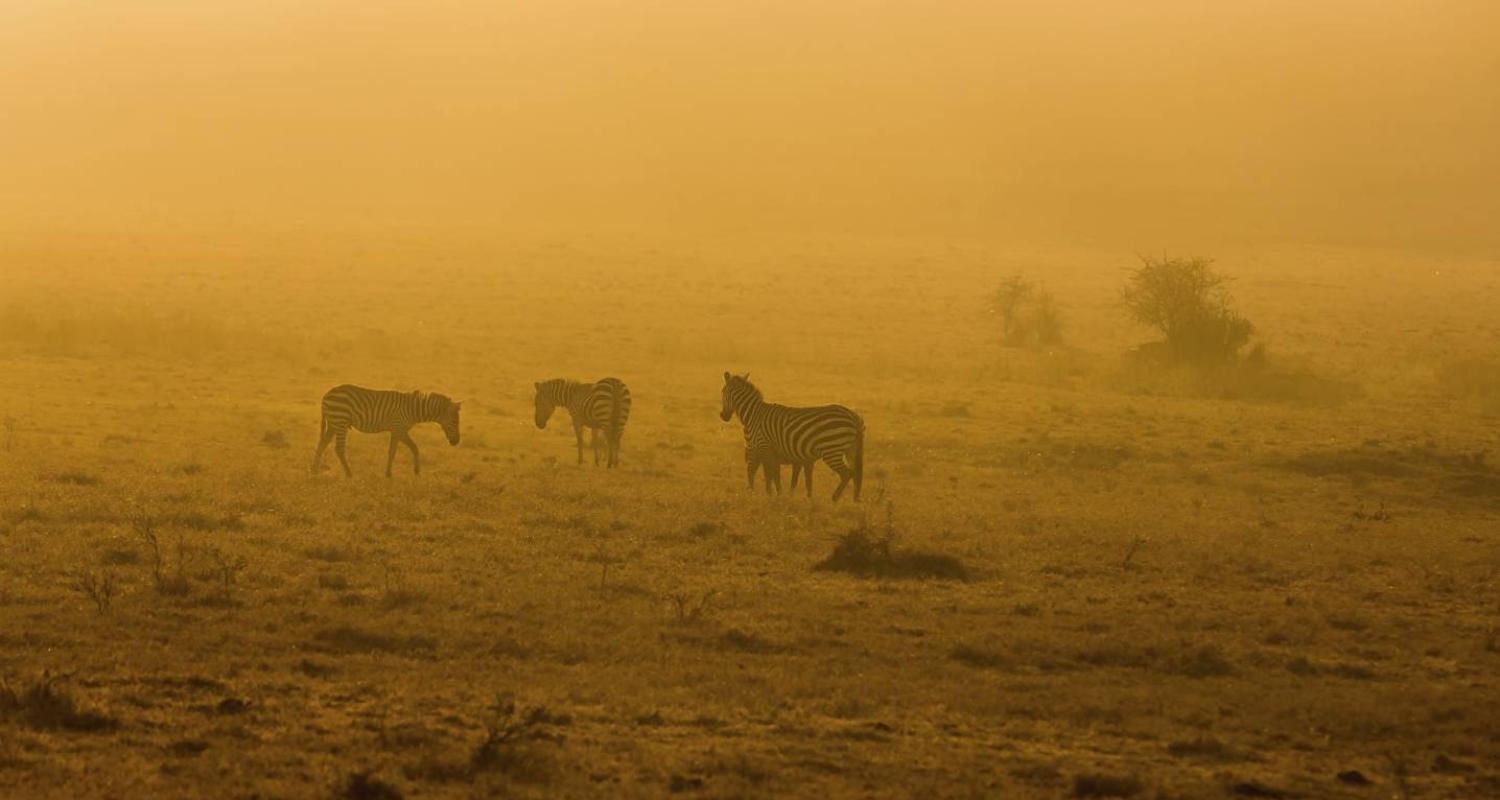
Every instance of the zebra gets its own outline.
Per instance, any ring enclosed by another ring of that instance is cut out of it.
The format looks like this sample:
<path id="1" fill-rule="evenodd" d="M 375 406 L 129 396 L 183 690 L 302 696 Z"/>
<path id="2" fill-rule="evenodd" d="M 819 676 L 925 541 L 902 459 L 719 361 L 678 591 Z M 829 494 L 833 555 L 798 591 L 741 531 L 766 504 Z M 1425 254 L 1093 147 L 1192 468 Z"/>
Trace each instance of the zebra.
<path id="1" fill-rule="evenodd" d="M 600 463 L 600 434 L 604 434 L 604 445 L 608 451 L 607 468 L 617 467 L 621 437 L 630 413 L 631 399 L 628 387 L 619 379 L 608 377 L 592 384 L 559 379 L 535 383 L 535 423 L 538 429 L 544 429 L 554 409 L 560 405 L 568 409 L 574 428 L 579 465 L 583 463 L 583 428 L 590 428 L 595 467 Z"/>
<path id="2" fill-rule="evenodd" d="M 435 422 L 441 426 L 450 444 L 456 446 L 460 440 L 460 404 L 441 394 L 432 393 L 377 390 L 346 384 L 331 388 L 322 398 L 320 439 L 311 468 L 314 474 L 320 471 L 322 456 L 330 441 L 336 441 L 335 450 L 347 478 L 352 475 L 346 456 L 347 433 L 350 427 L 365 433 L 390 432 L 390 440 L 385 475 L 390 478 L 398 444 L 404 443 L 412 452 L 414 474 L 420 474 L 420 459 L 416 442 L 409 436 L 409 430 L 418 423 Z"/>
<path id="3" fill-rule="evenodd" d="M 779 465 L 784 462 L 793 464 L 793 489 L 799 471 L 805 474 L 808 497 L 812 497 L 812 467 L 820 458 L 841 477 L 833 496 L 837 502 L 852 479 L 854 486 L 854 501 L 859 500 L 862 487 L 863 471 L 864 422 L 859 415 L 844 406 L 790 407 L 765 402 L 761 392 L 745 376 L 736 376 L 724 372 L 721 419 L 727 423 L 737 414 L 746 432 L 748 477 L 752 489 L 757 468 L 765 467 L 768 484 L 774 478 L 779 489 Z"/>

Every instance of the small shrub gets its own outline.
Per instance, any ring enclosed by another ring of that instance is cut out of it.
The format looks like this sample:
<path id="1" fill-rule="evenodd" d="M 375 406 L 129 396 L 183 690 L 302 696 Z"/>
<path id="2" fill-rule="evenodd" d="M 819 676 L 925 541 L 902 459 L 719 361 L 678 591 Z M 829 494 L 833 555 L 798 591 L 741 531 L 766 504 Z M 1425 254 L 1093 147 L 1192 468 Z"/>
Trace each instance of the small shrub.
<path id="1" fill-rule="evenodd" d="M 104 732 L 118 727 L 118 721 L 101 713 L 80 708 L 72 695 L 55 686 L 55 679 L 48 678 L 19 692 L 0 681 L 0 720 L 19 723 L 37 730 L 56 730 L 76 732 Z"/>
<path id="2" fill-rule="evenodd" d="M 999 650 L 983 647 L 959 644 L 950 651 L 950 658 L 968 666 L 983 669 L 1005 669 L 1012 665 L 1011 659 L 1005 654 Z"/>
<path id="3" fill-rule="evenodd" d="M 106 570 L 101 576 L 88 572 L 81 574 L 72 586 L 76 591 L 93 601 L 99 614 L 103 615 L 109 612 L 114 589 L 114 581 L 113 574 Z"/>
<path id="4" fill-rule="evenodd" d="M 376 777 L 369 770 L 350 774 L 340 789 L 339 796 L 345 800 L 403 800 L 404 795 L 392 785 Z"/>
<path id="5" fill-rule="evenodd" d="M 51 479 L 58 483 L 77 486 L 94 486 L 100 484 L 100 479 L 96 476 L 87 473 L 74 471 L 55 474 Z"/>
<path id="6" fill-rule="evenodd" d="M 990 296 L 990 310 L 1001 319 L 1001 342 L 1009 347 L 1030 346 L 1049 346 L 1061 343 L 1064 329 L 1063 314 L 1053 295 L 1023 276 L 1013 275 L 1004 279 Z"/>
<path id="7" fill-rule="evenodd" d="M 1136 796 L 1144 790 L 1142 782 L 1133 776 L 1098 773 L 1087 773 L 1074 776 L 1073 795 L 1080 798 L 1126 798 Z"/>
<path id="8" fill-rule="evenodd" d="M 1174 259 L 1142 257 L 1142 264 L 1131 273 L 1121 295 L 1127 313 L 1136 322 L 1156 330 L 1163 336 L 1164 354 L 1174 361 L 1196 364 L 1209 364 L 1237 361 L 1255 329 L 1252 324 L 1233 310 L 1228 285 L 1231 279 L 1213 269 L 1211 260 L 1203 258 Z"/>
<path id="9" fill-rule="evenodd" d="M 399 653 L 415 651 L 430 651 L 436 648 L 436 641 L 430 637 L 420 636 L 403 636 L 372 631 L 350 626 L 340 626 L 319 631 L 313 637 L 316 643 L 331 651 L 346 653 L 365 653 L 378 652 Z"/>
<path id="10" fill-rule="evenodd" d="M 551 755 L 540 747 L 545 742 L 557 742 L 562 739 L 548 730 L 548 724 L 566 723 L 567 719 L 553 716 L 543 707 L 534 707 L 524 711 L 519 710 L 513 700 L 500 697 L 491 711 L 491 718 L 485 724 L 486 736 L 475 748 L 468 761 L 471 773 L 497 771 L 519 782 L 542 783 L 549 778 L 554 768 Z"/>
<path id="11" fill-rule="evenodd" d="M 829 556 L 814 565 L 813 570 L 843 572 L 860 577 L 907 579 L 933 578 L 955 580 L 968 580 L 969 572 L 958 559 L 948 555 L 896 548 L 893 544 L 895 537 L 893 533 L 877 534 L 863 525 L 849 531 L 840 537 Z"/>

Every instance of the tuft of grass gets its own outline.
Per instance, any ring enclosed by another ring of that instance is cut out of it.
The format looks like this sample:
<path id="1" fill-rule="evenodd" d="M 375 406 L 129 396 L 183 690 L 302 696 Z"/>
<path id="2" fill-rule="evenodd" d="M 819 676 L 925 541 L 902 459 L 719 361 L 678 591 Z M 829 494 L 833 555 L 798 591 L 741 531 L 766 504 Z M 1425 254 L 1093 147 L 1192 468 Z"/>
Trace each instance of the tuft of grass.
<path id="1" fill-rule="evenodd" d="M 1141 781 L 1133 776 L 1098 773 L 1085 773 L 1074 776 L 1073 796 L 1081 798 L 1126 798 L 1136 796 L 1145 789 Z"/>
<path id="2" fill-rule="evenodd" d="M 277 430 L 265 432 L 261 438 L 261 444 L 273 450 L 282 450 L 287 449 L 291 446 L 284 432 Z"/>
<path id="3" fill-rule="evenodd" d="M 56 474 L 50 478 L 55 482 L 69 485 L 80 486 L 97 486 L 101 481 L 98 477 L 90 474 L 78 471 L 69 471 Z"/>
<path id="4" fill-rule="evenodd" d="M 1006 654 L 996 649 L 986 647 L 963 644 L 955 645 L 950 651 L 949 657 L 953 660 L 971 667 L 982 669 L 1005 669 L 1011 666 L 1012 661 Z"/>
<path id="5" fill-rule="evenodd" d="M 56 679 L 48 678 L 19 691 L 0 681 L 0 720 L 18 723 L 37 730 L 94 733 L 110 731 L 118 727 L 119 721 L 102 713 L 81 708 L 71 694 L 56 686 Z"/>
<path id="6" fill-rule="evenodd" d="M 341 786 L 337 795 L 344 800 L 403 800 L 404 794 L 389 783 L 374 776 L 372 772 L 367 770 L 350 774 Z"/>
<path id="7" fill-rule="evenodd" d="M 814 565 L 813 570 L 842 572 L 860 577 L 895 579 L 925 579 L 968 580 L 970 573 L 960 560 L 948 555 L 894 547 L 896 535 L 889 522 L 885 533 L 877 533 L 863 523 L 839 538 L 829 556 Z"/>
<path id="8" fill-rule="evenodd" d="M 340 626 L 321 630 L 313 635 L 314 642 L 329 650 L 344 653 L 360 653 L 383 652 L 391 653 L 430 652 L 436 648 L 436 642 L 433 638 L 424 636 L 404 636 L 382 633 L 349 626 Z"/>

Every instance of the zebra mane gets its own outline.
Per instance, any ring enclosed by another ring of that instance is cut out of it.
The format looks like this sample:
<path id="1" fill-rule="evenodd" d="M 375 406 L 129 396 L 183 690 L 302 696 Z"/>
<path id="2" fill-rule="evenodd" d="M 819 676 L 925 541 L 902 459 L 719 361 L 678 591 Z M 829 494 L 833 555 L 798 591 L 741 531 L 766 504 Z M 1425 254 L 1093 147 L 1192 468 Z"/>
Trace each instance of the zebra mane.
<path id="1" fill-rule="evenodd" d="M 748 374 L 732 376 L 732 381 L 739 382 L 749 389 L 752 394 L 756 399 L 763 400 L 763 393 L 754 384 L 749 381 Z"/>

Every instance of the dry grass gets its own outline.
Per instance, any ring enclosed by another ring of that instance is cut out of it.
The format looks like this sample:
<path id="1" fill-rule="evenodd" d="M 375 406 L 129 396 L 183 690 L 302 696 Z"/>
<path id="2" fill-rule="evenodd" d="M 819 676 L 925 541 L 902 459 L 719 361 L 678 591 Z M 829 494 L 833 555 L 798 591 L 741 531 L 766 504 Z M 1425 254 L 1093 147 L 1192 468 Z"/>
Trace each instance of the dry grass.
<path id="1" fill-rule="evenodd" d="M 1111 306 L 1127 255 L 1025 254 L 1069 312 L 1068 351 L 1006 349 L 954 322 L 992 327 L 981 300 L 1011 265 L 1002 254 L 947 249 L 915 268 L 912 253 L 656 254 L 539 249 L 469 255 L 394 245 L 352 255 L 267 252 L 253 271 L 210 273 L 203 296 L 170 277 L 213 260 L 154 258 L 155 276 L 93 288 L 161 308 L 125 349 L 99 342 L 119 321 L 82 325 L 59 352 L 45 352 L 46 308 L 28 310 L 16 342 L 0 343 L 0 417 L 16 419 L 0 463 L 0 731 L 0 797 L 199 796 L 220 791 L 275 797 L 784 797 L 788 796 L 1219 797 L 1493 797 L 1500 780 L 1496 575 L 1500 575 L 1498 432 L 1467 384 L 1432 367 L 1479 354 L 1451 330 L 1481 331 L 1500 302 L 1481 265 L 1447 265 L 1438 284 L 1419 260 L 1291 251 L 1217 255 L 1273 350 L 1324 376 L 1356 376 L 1364 391 L 1335 403 L 1223 399 L 1194 386 L 1120 381 L 1134 329 Z M 868 421 L 865 503 L 831 505 L 832 473 L 818 466 L 815 498 L 745 491 L 741 431 L 717 420 L 718 375 L 749 369 L 773 401 L 849 403 Z M 382 477 L 385 437 L 352 435 L 353 480 L 308 474 L 321 391 L 344 380 L 442 391 L 465 400 L 464 445 L 451 449 L 434 428 L 416 428 L 424 473 Z M 529 406 L 532 380 L 554 374 L 623 376 L 637 398 L 618 471 L 573 466 L 571 430 L 536 431 Z M 232 298 L 235 323 L 191 346 L 155 344 L 168 319 L 213 319 L 209 296 Z M 74 297 L 63 258 L 14 276 Z M 442 282 L 411 267 L 445 257 Z M 1399 301 L 1405 317 L 1393 327 L 1379 310 Z"/>

